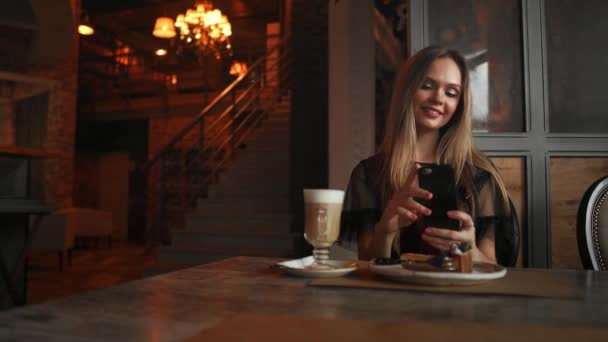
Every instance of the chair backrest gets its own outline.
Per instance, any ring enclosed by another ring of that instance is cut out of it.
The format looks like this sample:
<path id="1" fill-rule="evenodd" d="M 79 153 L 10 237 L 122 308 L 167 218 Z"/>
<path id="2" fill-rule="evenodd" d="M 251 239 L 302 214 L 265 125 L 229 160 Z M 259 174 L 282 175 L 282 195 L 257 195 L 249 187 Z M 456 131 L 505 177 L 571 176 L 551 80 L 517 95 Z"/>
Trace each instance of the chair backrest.
<path id="1" fill-rule="evenodd" d="M 496 256 L 498 264 L 509 267 L 515 266 L 519 255 L 520 241 L 520 230 L 518 218 L 516 211 L 511 201 L 509 199 L 510 213 L 510 217 L 507 222 L 503 222 L 500 227 L 496 232 L 495 243 Z"/>
<path id="2" fill-rule="evenodd" d="M 603 270 L 608 270 L 608 175 L 594 182 L 588 189 L 581 200 L 578 210 L 577 221 L 577 239 L 579 252 L 584 269 Z"/>

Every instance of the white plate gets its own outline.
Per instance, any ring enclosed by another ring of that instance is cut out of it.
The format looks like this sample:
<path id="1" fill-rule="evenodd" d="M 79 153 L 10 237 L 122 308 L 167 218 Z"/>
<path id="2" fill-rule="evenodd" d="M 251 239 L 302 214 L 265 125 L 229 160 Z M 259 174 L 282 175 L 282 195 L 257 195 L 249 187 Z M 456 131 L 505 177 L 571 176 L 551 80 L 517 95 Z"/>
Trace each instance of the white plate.
<path id="1" fill-rule="evenodd" d="M 314 263 L 314 257 L 310 256 L 300 259 L 291 260 L 279 263 L 276 265 L 285 269 L 288 273 L 296 276 L 312 278 L 326 278 L 343 276 L 357 270 L 357 261 L 333 260 L 329 260 L 325 262 L 332 268 L 326 269 L 311 268 L 310 266 Z"/>
<path id="2" fill-rule="evenodd" d="M 504 277 L 508 271 L 500 265 L 485 263 L 474 263 L 472 273 L 449 272 L 417 271 L 404 269 L 401 264 L 391 265 L 376 265 L 373 260 L 369 264 L 370 271 L 394 281 L 427 285 L 473 285 Z"/>

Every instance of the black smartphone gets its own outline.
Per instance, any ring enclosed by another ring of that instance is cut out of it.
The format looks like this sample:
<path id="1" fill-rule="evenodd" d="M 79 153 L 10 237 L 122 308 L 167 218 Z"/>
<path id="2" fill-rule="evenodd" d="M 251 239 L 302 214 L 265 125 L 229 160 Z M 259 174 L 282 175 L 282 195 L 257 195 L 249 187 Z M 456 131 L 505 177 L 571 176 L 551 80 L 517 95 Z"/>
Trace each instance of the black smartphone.
<path id="1" fill-rule="evenodd" d="M 435 227 L 455 230 L 459 230 L 460 226 L 458 220 L 450 219 L 447 215 L 447 211 L 453 210 L 457 210 L 457 195 L 455 181 L 454 170 L 450 165 L 428 164 L 422 164 L 418 172 L 419 187 L 431 192 L 433 195 L 432 199 L 416 199 L 422 204 L 431 209 L 432 213 L 428 216 L 423 216 L 424 223 L 426 227 Z"/>

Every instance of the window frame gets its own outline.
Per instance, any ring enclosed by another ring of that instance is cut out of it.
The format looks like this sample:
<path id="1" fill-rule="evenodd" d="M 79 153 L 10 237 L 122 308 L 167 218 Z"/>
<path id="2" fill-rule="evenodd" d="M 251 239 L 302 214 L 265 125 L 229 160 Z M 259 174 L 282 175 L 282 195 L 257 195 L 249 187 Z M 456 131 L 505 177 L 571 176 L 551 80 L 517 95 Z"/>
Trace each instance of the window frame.
<path id="1" fill-rule="evenodd" d="M 527 218 L 526 217 L 527 236 L 522 238 L 524 266 L 540 268 L 550 268 L 552 264 L 551 243 L 550 181 L 551 177 L 550 161 L 552 157 L 608 157 L 608 134 L 586 133 L 553 133 L 549 131 L 547 56 L 545 28 L 545 0 L 519 0 L 521 5 L 523 78 L 525 127 L 524 132 L 506 133 L 497 133 L 475 132 L 474 137 L 476 143 L 483 152 L 489 156 L 512 157 L 523 157 L 525 170 Z M 433 0 L 409 0 L 409 29 L 408 50 L 413 54 L 429 44 L 429 34 L 428 27 L 429 9 L 428 2 Z"/>

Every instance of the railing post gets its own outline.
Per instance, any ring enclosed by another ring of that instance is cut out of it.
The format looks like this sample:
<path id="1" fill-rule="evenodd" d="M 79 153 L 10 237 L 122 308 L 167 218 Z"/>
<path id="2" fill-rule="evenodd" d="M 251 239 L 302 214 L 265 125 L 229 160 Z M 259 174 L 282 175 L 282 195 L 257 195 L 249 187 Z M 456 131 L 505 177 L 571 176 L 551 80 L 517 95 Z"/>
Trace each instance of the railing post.
<path id="1" fill-rule="evenodd" d="M 230 137 L 231 145 L 231 155 L 233 155 L 235 150 L 235 129 L 236 125 L 235 121 L 236 113 L 236 89 L 234 89 L 230 92 L 232 93 L 231 100 L 232 105 L 231 116 L 231 139 Z"/>
<path id="2" fill-rule="evenodd" d="M 165 154 L 161 158 L 159 165 L 159 197 L 158 201 L 157 222 L 157 228 L 156 245 L 160 245 L 161 242 L 166 229 L 166 217 L 165 213 L 166 203 L 166 186 L 167 186 L 165 177 L 167 164 Z"/>
<path id="3" fill-rule="evenodd" d="M 198 170 L 195 173 L 196 177 L 195 181 L 198 187 L 197 196 L 203 197 L 206 191 L 202 188 L 204 187 L 203 183 L 204 175 L 203 173 L 204 169 L 204 157 L 205 159 L 204 151 L 205 145 L 204 141 L 205 137 L 205 122 L 204 117 L 199 123 L 199 130 L 198 149 L 198 153 L 196 157 L 197 159 L 196 161 Z"/>

